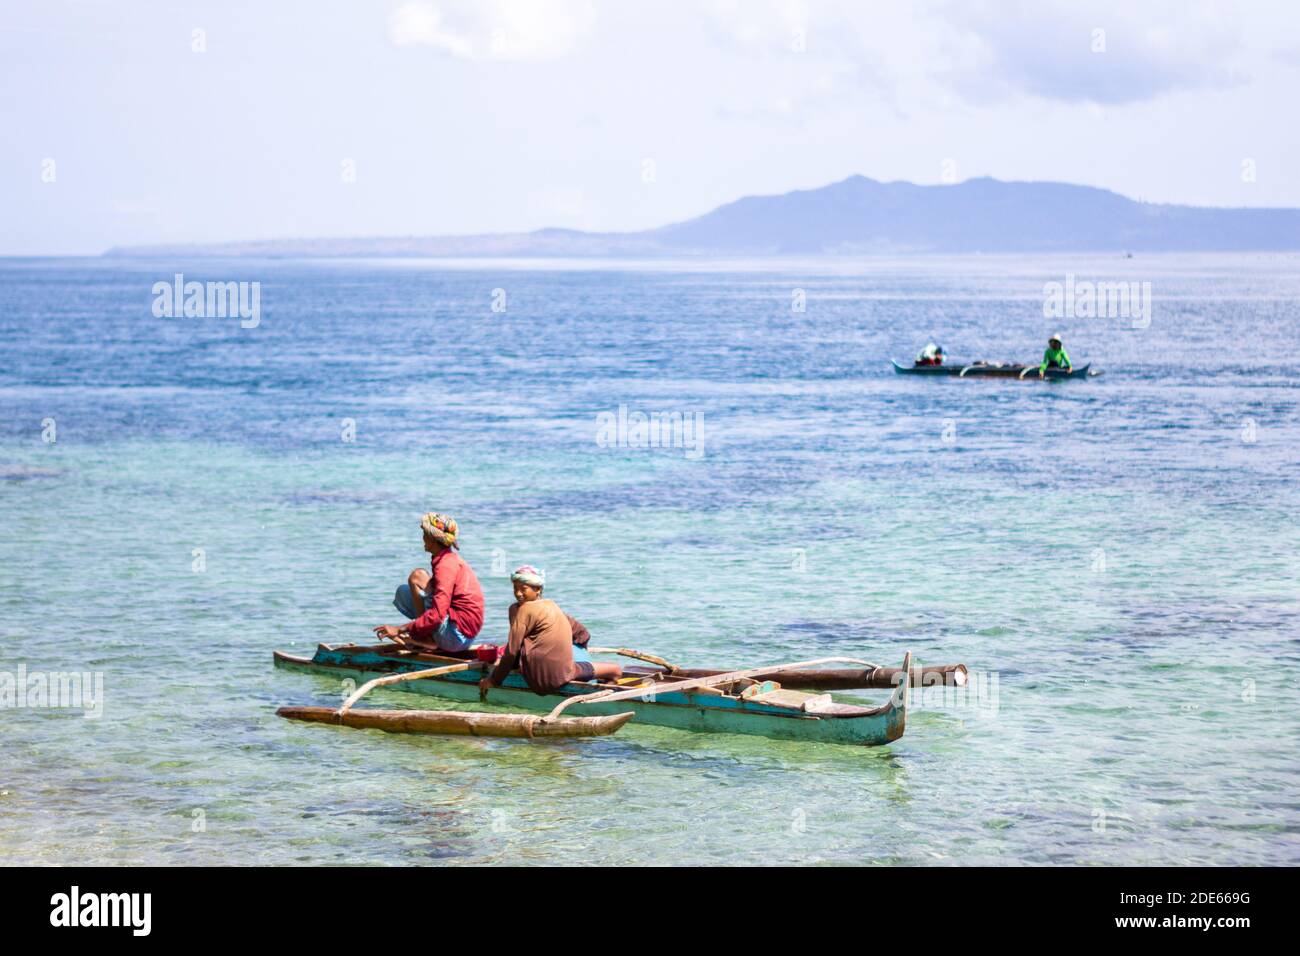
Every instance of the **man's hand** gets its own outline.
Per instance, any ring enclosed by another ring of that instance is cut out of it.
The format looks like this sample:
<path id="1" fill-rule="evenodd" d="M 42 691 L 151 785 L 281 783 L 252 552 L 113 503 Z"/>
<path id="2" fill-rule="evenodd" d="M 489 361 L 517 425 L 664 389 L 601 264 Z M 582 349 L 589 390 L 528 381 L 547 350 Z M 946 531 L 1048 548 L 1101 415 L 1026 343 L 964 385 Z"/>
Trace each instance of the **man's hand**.
<path id="1" fill-rule="evenodd" d="M 401 638 L 403 628 L 398 626 L 384 625 L 380 625 L 373 629 L 374 633 L 381 639 L 389 639 L 402 644 Z"/>

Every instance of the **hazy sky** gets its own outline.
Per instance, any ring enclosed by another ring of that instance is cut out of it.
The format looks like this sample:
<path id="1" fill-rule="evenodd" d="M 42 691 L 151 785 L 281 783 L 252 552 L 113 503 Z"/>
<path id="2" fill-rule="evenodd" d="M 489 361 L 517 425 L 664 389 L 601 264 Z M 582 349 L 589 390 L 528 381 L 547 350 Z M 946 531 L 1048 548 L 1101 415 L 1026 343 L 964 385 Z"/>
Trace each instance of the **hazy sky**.
<path id="1" fill-rule="evenodd" d="M 1300 206 L 1300 2 L 1116 2 L 721 0 L 440 0 L 327 2 L 126 0 L 96 2 L 0 0 L 0 255 L 97 253 L 114 244 L 283 237 L 442 234 L 523 230 L 548 225 L 604 230 L 636 229 L 688 218 L 738 196 L 818 186 L 853 174 L 926 183 L 983 175 L 1089 183 L 1145 200 L 1196 204 Z"/>

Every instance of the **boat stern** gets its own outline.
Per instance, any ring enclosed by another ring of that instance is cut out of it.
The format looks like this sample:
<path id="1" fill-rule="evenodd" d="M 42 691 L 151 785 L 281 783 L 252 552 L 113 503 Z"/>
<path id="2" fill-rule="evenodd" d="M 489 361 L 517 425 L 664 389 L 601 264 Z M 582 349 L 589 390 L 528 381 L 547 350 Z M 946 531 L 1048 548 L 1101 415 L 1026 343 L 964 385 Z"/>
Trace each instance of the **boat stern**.
<path id="1" fill-rule="evenodd" d="M 887 741 L 892 742 L 902 737 L 905 733 L 910 696 L 912 655 L 909 650 L 905 653 L 899 678 L 890 700 L 886 735 Z"/>

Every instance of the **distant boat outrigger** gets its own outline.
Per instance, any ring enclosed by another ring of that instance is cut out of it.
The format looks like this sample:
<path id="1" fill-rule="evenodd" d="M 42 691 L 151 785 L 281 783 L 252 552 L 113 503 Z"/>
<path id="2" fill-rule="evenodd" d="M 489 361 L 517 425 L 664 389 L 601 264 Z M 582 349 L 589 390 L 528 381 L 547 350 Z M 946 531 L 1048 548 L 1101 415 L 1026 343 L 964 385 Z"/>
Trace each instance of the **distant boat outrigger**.
<path id="1" fill-rule="evenodd" d="M 1039 366 L 1022 364 L 981 361 L 963 365 L 939 366 L 905 366 L 894 360 L 892 364 L 896 373 L 965 377 L 1038 379 Z M 1050 368 L 1045 370 L 1043 377 L 1051 380 L 1096 377 L 1103 373 L 1099 370 L 1093 371 L 1090 363 L 1068 369 Z"/>
<path id="2" fill-rule="evenodd" d="M 941 347 L 930 342 L 916 358 L 911 366 L 905 366 L 891 359 L 895 372 L 903 374 L 940 375 L 962 377 L 976 377 L 1056 379 L 1094 377 L 1101 374 L 1100 370 L 1093 372 L 1090 363 L 1074 367 L 1064 348 L 1061 333 L 1051 335 L 1041 363 L 1035 365 L 984 361 L 955 365 L 944 365 L 946 356 Z"/>

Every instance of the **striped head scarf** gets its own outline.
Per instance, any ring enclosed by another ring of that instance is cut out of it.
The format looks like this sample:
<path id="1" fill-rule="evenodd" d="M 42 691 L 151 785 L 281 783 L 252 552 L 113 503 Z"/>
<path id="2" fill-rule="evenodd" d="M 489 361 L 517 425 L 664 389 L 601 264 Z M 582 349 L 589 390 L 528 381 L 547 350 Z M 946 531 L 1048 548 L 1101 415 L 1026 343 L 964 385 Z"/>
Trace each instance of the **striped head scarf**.
<path id="1" fill-rule="evenodd" d="M 542 588 L 545 584 L 545 572 L 530 565 L 524 565 L 515 570 L 511 575 L 511 582 L 519 582 L 533 587 Z"/>
<path id="2" fill-rule="evenodd" d="M 458 536 L 458 526 L 455 520 L 449 516 L 437 513 L 427 513 L 421 519 L 422 532 L 444 547 L 459 549 Z"/>

